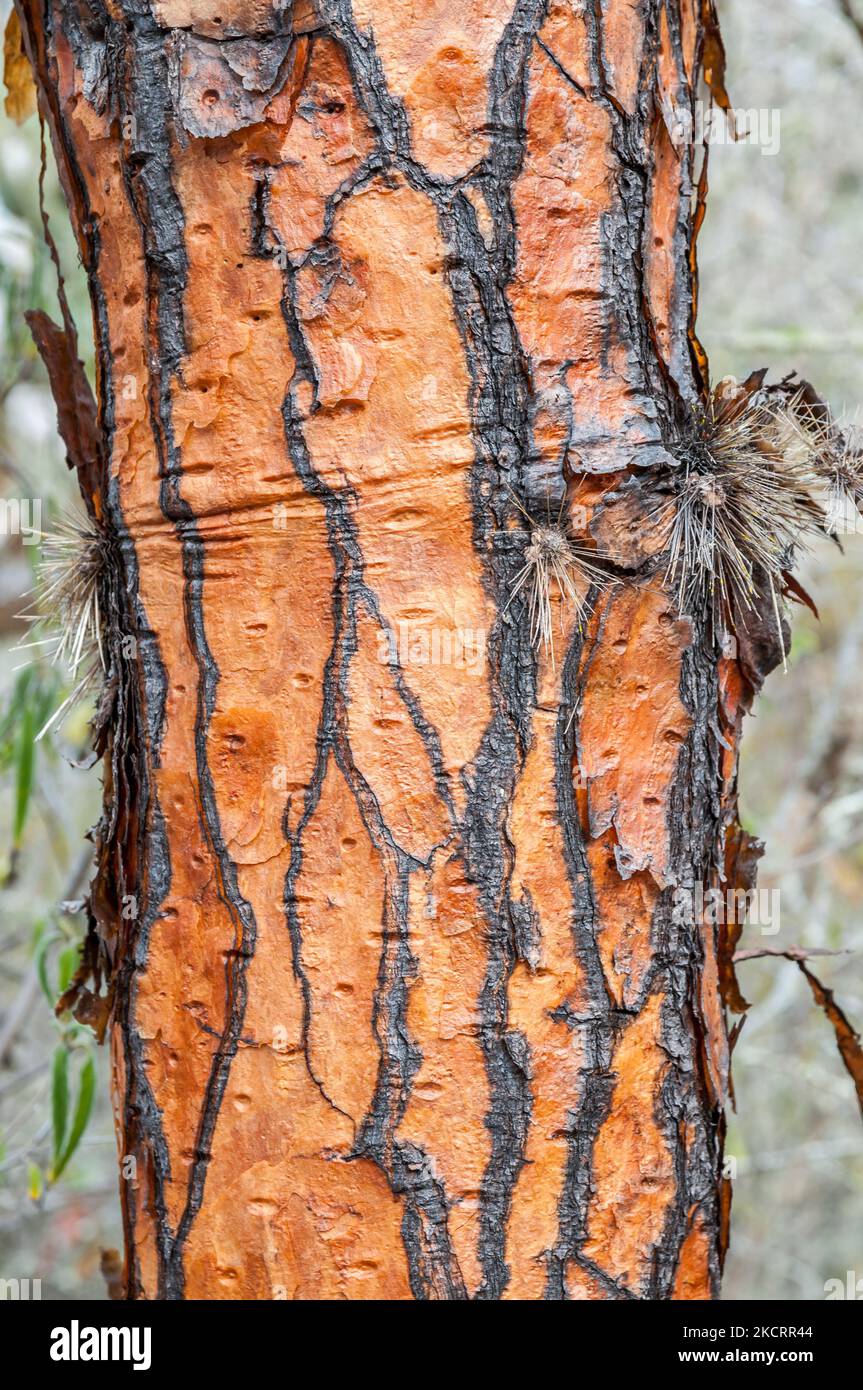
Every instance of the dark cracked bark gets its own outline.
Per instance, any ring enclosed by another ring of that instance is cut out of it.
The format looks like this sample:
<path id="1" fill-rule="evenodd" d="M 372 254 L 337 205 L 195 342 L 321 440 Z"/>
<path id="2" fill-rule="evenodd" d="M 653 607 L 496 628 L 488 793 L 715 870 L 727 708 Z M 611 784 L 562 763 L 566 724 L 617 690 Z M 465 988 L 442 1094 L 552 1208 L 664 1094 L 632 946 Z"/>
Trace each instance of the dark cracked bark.
<path id="1" fill-rule="evenodd" d="M 103 712 L 108 777 L 88 963 L 108 979 L 121 1153 L 135 1158 L 135 1180 L 122 1184 L 131 1298 L 706 1298 L 718 1292 L 728 1204 L 719 1170 L 729 1054 L 720 990 L 731 959 L 714 926 L 677 920 L 674 889 L 718 880 L 735 817 L 736 741 L 754 676 L 715 650 L 713 632 L 677 613 L 654 520 L 658 489 L 707 389 L 705 359 L 694 335 L 694 243 L 706 189 L 701 156 L 680 125 L 709 78 L 721 96 L 720 48 L 711 4 L 694 0 L 437 0 L 423 8 L 397 0 L 279 4 L 16 0 L 92 290 L 97 340 L 101 459 L 86 499 L 117 542 L 109 706 Z M 509 596 L 528 539 L 516 500 L 538 521 L 552 513 L 601 554 L 610 584 L 586 589 L 587 625 L 556 601 L 555 661 L 532 648 L 526 615 Z"/>

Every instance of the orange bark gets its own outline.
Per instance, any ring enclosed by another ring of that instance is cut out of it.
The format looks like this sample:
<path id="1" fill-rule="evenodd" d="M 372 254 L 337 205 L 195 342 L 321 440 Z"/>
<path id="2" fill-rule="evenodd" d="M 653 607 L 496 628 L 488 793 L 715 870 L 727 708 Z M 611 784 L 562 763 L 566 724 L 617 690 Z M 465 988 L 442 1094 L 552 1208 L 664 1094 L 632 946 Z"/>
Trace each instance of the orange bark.
<path id="1" fill-rule="evenodd" d="M 716 54 L 713 6 L 693 0 L 377 0 L 17 2 L 94 296 L 103 459 L 91 503 L 120 540 L 126 609 L 113 620 L 137 645 L 116 678 L 129 742 L 112 737 L 95 929 L 111 992 L 119 1148 L 137 1164 L 123 1191 L 131 1298 L 705 1298 L 717 1293 L 723 1249 L 719 1167 L 728 1057 L 715 934 L 676 921 L 672 893 L 714 874 L 734 812 L 735 745 L 749 686 L 720 698 L 716 652 L 666 592 L 649 488 L 670 460 L 674 423 L 705 396 L 694 332 L 693 247 L 700 152 L 675 133 L 674 114 L 693 106 L 707 33 Z M 537 516 L 561 509 L 585 544 L 599 544 L 611 579 L 583 632 L 560 610 L 554 660 L 532 649 L 522 608 L 508 597 L 526 539 L 512 494 Z M 131 921 L 117 910 L 125 893 L 138 904 Z"/>

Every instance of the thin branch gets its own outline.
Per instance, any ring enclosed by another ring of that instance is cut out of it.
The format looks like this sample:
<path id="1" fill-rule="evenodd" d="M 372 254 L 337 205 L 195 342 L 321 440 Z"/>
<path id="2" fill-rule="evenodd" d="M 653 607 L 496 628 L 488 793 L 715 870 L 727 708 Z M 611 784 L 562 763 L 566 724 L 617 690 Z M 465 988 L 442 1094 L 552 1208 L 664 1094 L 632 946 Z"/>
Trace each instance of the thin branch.
<path id="1" fill-rule="evenodd" d="M 839 0 L 839 4 L 840 8 L 857 32 L 858 36 L 863 40 L 863 18 L 859 17 L 855 12 L 852 4 L 852 0 Z"/>
<path id="2" fill-rule="evenodd" d="M 798 963 L 811 957 L 826 956 L 838 956 L 852 953 L 848 950 L 832 950 L 825 948 L 804 948 L 792 945 L 784 949 L 776 947 L 767 947 L 746 949 L 735 952 L 733 959 L 735 964 L 746 960 L 767 957 L 779 957 Z"/>
<path id="3" fill-rule="evenodd" d="M 851 952 L 815 948 L 807 950 L 793 945 L 785 949 L 766 947 L 736 952 L 734 956 L 735 962 L 754 958 L 771 956 L 786 959 L 797 965 L 809 984 L 813 997 L 833 1027 L 838 1050 L 844 1065 L 854 1084 L 860 1110 L 863 1117 L 863 1048 L 859 1034 L 835 999 L 833 991 L 827 988 L 806 966 L 807 959 L 817 956 L 840 956 Z"/>

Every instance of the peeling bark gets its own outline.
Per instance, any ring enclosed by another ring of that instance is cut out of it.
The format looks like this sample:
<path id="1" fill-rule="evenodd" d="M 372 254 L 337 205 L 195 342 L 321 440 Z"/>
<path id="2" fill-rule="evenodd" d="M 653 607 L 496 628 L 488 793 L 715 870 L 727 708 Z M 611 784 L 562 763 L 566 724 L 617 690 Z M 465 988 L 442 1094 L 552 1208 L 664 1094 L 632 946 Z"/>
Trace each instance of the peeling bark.
<path id="1" fill-rule="evenodd" d="M 123 579 L 115 626 L 135 639 L 134 658 L 118 671 L 93 928 L 110 989 L 119 1147 L 138 1175 L 122 1185 L 129 1298 L 694 1299 L 718 1293 L 729 1196 L 719 1177 L 729 1049 L 724 1014 L 734 944 L 673 912 L 674 888 L 721 881 L 736 826 L 736 742 L 757 678 L 714 650 L 712 636 L 675 611 L 651 514 L 680 429 L 706 393 L 706 361 L 694 335 L 695 240 L 706 190 L 701 151 L 680 137 L 676 118 L 710 82 L 721 101 L 721 47 L 708 0 L 387 0 L 233 4 L 226 0 L 15 0 L 91 286 L 96 329 L 101 467 L 94 502 L 116 535 Z M 586 544 L 599 544 L 614 582 L 593 603 L 584 633 L 561 611 L 555 663 L 531 649 L 526 619 L 507 599 L 526 542 L 513 494 L 538 517 L 563 511 Z"/>

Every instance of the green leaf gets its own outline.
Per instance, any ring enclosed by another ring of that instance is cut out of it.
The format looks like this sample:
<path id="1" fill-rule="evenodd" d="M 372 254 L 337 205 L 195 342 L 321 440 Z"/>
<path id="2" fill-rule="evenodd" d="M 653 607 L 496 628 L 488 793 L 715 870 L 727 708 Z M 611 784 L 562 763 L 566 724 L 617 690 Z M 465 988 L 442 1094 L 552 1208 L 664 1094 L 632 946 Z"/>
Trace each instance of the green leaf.
<path id="1" fill-rule="evenodd" d="M 44 1189 L 44 1181 L 42 1173 L 39 1167 L 33 1163 L 28 1164 L 28 1196 L 32 1201 L 37 1202 L 41 1199 Z"/>
<path id="2" fill-rule="evenodd" d="M 46 936 L 42 936 L 38 945 L 35 958 L 35 965 L 39 982 L 46 999 L 52 1010 L 56 1002 L 57 993 L 52 986 L 48 976 L 48 952 L 51 946 L 62 938 L 56 932 Z"/>
<path id="3" fill-rule="evenodd" d="M 42 682 L 36 691 L 34 705 L 34 725 L 37 730 L 43 729 L 60 700 L 61 688 L 55 675 L 51 678 Z M 47 752 L 54 753 L 53 735 L 46 738 L 44 744 Z"/>
<path id="4" fill-rule="evenodd" d="M 88 1055 L 82 1067 L 77 1101 L 71 1129 L 67 1143 L 58 1161 L 54 1164 L 52 1172 L 52 1181 L 56 1181 L 61 1175 L 75 1151 L 86 1129 L 92 1109 L 95 1090 L 96 1077 L 94 1063 L 92 1055 Z"/>
<path id="5" fill-rule="evenodd" d="M 68 1050 L 63 1044 L 56 1048 L 53 1059 L 51 1097 L 53 1145 L 52 1150 L 53 1162 L 55 1169 L 62 1152 L 67 1127 L 69 1094 L 68 1077 Z"/>
<path id="6" fill-rule="evenodd" d="M 17 747 L 15 807 L 13 825 L 13 845 L 15 849 L 20 848 L 32 791 L 35 757 L 35 728 L 32 706 L 28 703 L 23 708 Z"/>
<path id="7" fill-rule="evenodd" d="M 28 687 L 31 679 L 31 672 L 29 668 L 20 672 L 5 702 L 0 720 L 0 766 L 4 771 L 12 766 L 15 759 L 17 744 L 16 737 Z"/>
<path id="8" fill-rule="evenodd" d="M 58 961 L 59 978 L 58 983 L 58 995 L 62 996 L 66 992 L 79 965 L 81 950 L 80 945 L 71 945 L 61 952 Z"/>
<path id="9" fill-rule="evenodd" d="M 13 735 L 26 701 L 26 695 L 33 678 L 33 668 L 28 666 L 18 673 L 0 719 L 0 742 L 7 744 Z"/>

